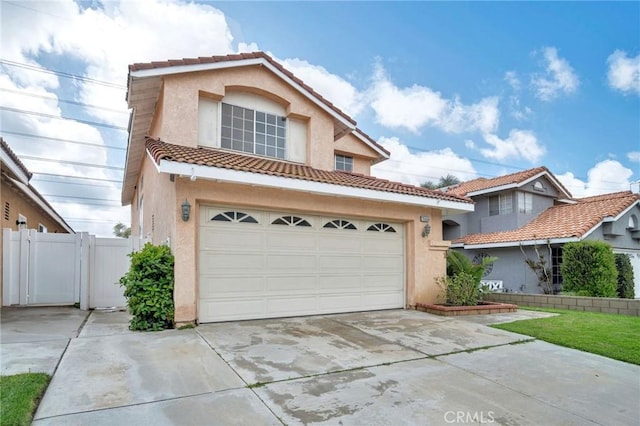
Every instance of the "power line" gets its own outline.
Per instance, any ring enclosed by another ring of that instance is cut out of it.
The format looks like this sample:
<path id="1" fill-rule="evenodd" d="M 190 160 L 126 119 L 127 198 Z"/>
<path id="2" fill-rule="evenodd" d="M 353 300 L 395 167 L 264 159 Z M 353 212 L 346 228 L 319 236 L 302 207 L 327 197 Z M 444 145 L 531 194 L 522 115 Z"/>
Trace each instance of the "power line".
<path id="1" fill-rule="evenodd" d="M 59 76 L 85 82 L 123 90 L 127 88 L 127 87 L 120 84 L 116 84 L 108 81 L 100 80 L 65 72 L 54 70 L 44 67 L 21 63 L 5 59 L 0 59 L 0 64 L 2 64 L 25 69 Z"/>
<path id="2" fill-rule="evenodd" d="M 115 146 L 96 144 L 85 142 L 61 138 L 49 137 L 44 136 L 12 131 L 2 130 L 2 133 L 25 137 L 50 140 L 76 144 L 95 147 L 98 148 L 119 150 L 126 151 L 126 148 Z"/>
<path id="3" fill-rule="evenodd" d="M 45 197 L 54 197 L 63 198 L 76 199 L 89 200 L 93 200 L 109 202 L 120 202 L 120 200 L 107 199 L 101 198 L 90 197 L 74 196 L 66 195 L 46 194 L 42 194 L 44 198 Z"/>
<path id="4" fill-rule="evenodd" d="M 101 165 L 86 163 L 70 161 L 66 160 L 50 159 L 38 157 L 21 155 L 20 158 L 25 159 L 37 161 L 50 162 L 62 164 L 77 165 L 75 166 L 90 167 L 117 170 L 123 171 L 124 169 L 123 167 L 109 166 L 105 165 Z"/>
<path id="5" fill-rule="evenodd" d="M 120 109 L 109 108 L 91 104 L 84 103 L 76 101 L 64 99 L 32 93 L 0 87 L 0 91 L 17 94 L 24 96 L 26 96 L 69 104 L 90 108 L 98 109 L 117 113 L 122 114 L 128 114 L 128 112 Z"/>
<path id="6" fill-rule="evenodd" d="M 98 203 L 87 201 L 80 203 L 78 201 L 72 200 L 51 200 L 51 204 L 60 203 L 68 204 L 72 203 L 86 205 L 107 206 L 111 206 L 115 207 L 117 206 L 121 206 L 119 200 L 118 202 L 114 204 L 113 202 L 110 204 Z M 108 200 L 107 203 L 109 202 Z"/>
<path id="7" fill-rule="evenodd" d="M 63 120 L 69 120 L 85 124 L 102 127 L 114 129 L 124 131 L 129 131 L 126 127 L 117 126 L 105 123 L 101 123 L 93 121 L 87 120 L 77 119 L 54 115 L 19 109 L 2 106 L 0 106 L 0 110 L 3 110 L 11 112 L 37 116 L 54 119 Z"/>
<path id="8" fill-rule="evenodd" d="M 94 187 L 109 188 L 113 188 L 113 186 L 109 185 L 103 185 L 87 183 L 72 182 L 68 182 L 57 180 L 44 179 L 34 178 L 36 179 L 31 179 L 31 182 L 44 182 L 69 185 L 74 185 L 89 186 Z"/>
<path id="9" fill-rule="evenodd" d="M 118 180 L 99 178 L 84 177 L 78 176 L 72 176 L 57 174 L 49 173 L 31 172 L 35 175 L 58 177 L 77 179 L 85 180 L 89 180 L 100 181 L 109 182 L 122 183 L 122 180 Z"/>

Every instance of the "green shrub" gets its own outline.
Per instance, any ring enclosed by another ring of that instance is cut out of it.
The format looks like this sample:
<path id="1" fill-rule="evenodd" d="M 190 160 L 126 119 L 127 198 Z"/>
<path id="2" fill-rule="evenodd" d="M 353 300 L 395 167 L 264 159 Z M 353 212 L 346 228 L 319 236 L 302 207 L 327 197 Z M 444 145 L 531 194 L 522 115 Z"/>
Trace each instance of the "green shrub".
<path id="1" fill-rule="evenodd" d="M 563 260 L 561 266 L 561 271 L 563 278 L 563 289 L 567 291 L 573 291 L 580 295 L 596 297 L 617 297 L 617 273 L 614 254 L 609 244 L 599 241 L 582 241 L 565 244 L 563 248 Z"/>
<path id="2" fill-rule="evenodd" d="M 441 277 L 438 279 L 438 283 L 443 289 L 447 305 L 460 306 L 473 306 L 478 305 L 480 289 L 475 277 L 467 272 L 460 272 L 453 276 Z"/>
<path id="3" fill-rule="evenodd" d="M 173 327 L 174 311 L 173 295 L 174 281 L 174 258 L 167 246 L 157 246 L 147 243 L 141 250 L 130 254 L 131 264 L 129 271 L 120 279 L 120 283 L 125 289 L 124 294 L 126 298 L 129 311 L 133 316 L 130 323 L 130 330 L 156 331 Z"/>
<path id="4" fill-rule="evenodd" d="M 454 250 L 448 250 L 447 255 L 447 275 L 451 277 L 463 272 L 473 276 L 479 286 L 481 280 L 488 265 L 494 262 L 499 258 L 495 257 L 484 257 L 480 264 L 474 264 L 464 253 Z"/>
<path id="5" fill-rule="evenodd" d="M 634 290 L 634 275 L 633 270 L 629 256 L 623 253 L 615 254 L 615 262 L 618 273 L 617 284 L 617 291 L 618 297 L 632 299 L 635 297 Z"/>

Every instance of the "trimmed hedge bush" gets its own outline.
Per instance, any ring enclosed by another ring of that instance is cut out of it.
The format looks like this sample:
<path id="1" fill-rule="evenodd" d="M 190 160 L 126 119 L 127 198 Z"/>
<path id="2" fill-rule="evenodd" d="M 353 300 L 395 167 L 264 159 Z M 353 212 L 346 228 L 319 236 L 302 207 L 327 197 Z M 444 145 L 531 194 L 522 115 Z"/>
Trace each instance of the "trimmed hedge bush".
<path id="1" fill-rule="evenodd" d="M 129 325 L 130 330 L 155 331 L 169 328 L 173 328 L 174 312 L 173 294 L 174 284 L 174 258 L 168 246 L 157 246 L 147 243 L 141 250 L 130 254 L 131 264 L 129 271 L 120 279 L 120 283 L 125 289 L 124 295 L 127 299 L 128 310 L 133 316 Z"/>
<path id="2" fill-rule="evenodd" d="M 632 299 L 635 297 L 634 290 L 634 274 L 630 259 L 628 255 L 621 253 L 617 253 L 615 256 L 615 261 L 618 274 L 617 283 L 617 291 L 618 297 Z"/>
<path id="3" fill-rule="evenodd" d="M 586 296 L 597 297 L 617 297 L 617 273 L 614 254 L 610 245 L 600 241 L 583 241 L 564 244 L 563 249 L 563 261 L 561 265 L 561 271 L 563 278 L 563 290 Z"/>

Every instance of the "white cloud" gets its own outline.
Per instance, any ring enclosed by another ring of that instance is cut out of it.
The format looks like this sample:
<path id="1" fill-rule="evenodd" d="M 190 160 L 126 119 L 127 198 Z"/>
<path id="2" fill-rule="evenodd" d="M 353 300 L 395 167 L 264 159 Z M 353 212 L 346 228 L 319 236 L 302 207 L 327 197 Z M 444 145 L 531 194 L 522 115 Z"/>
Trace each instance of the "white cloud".
<path id="1" fill-rule="evenodd" d="M 519 91 L 521 86 L 521 83 L 516 71 L 507 71 L 505 74 L 504 79 L 511 87 L 514 91 Z"/>
<path id="2" fill-rule="evenodd" d="M 393 181 L 397 181 L 413 185 L 420 185 L 426 181 L 437 181 L 440 177 L 451 174 L 463 181 L 477 178 L 476 172 L 470 160 L 460 157 L 449 148 L 433 151 L 413 153 L 396 137 L 387 138 L 383 137 L 377 141 L 391 153 L 390 159 L 372 167 L 372 175 Z"/>
<path id="3" fill-rule="evenodd" d="M 625 167 L 617 161 L 613 160 L 605 160 L 598 163 L 588 171 L 586 182 L 576 177 L 570 172 L 560 175 L 556 175 L 563 185 L 571 192 L 574 197 L 581 197 L 597 195 L 607 193 L 629 190 L 631 184 L 630 179 L 633 174 L 631 170 Z"/>
<path id="4" fill-rule="evenodd" d="M 631 161 L 640 163 L 640 151 L 635 151 L 627 153 L 627 158 Z"/>
<path id="5" fill-rule="evenodd" d="M 368 94 L 378 123 L 390 128 L 404 128 L 417 134 L 423 126 L 435 127 L 449 133 L 477 132 L 492 132 L 497 129 L 500 117 L 498 106 L 499 101 L 497 97 L 487 97 L 474 104 L 468 105 L 462 103 L 458 97 L 449 100 L 430 88 L 418 85 L 404 88 L 396 87 L 388 76 L 382 65 L 378 62 L 375 66 L 372 85 Z"/>
<path id="6" fill-rule="evenodd" d="M 535 91 L 536 96 L 543 101 L 550 101 L 556 98 L 561 94 L 570 94 L 575 92 L 580 84 L 578 76 L 567 60 L 559 57 L 556 48 L 552 47 L 547 47 L 542 49 L 542 53 L 546 66 L 544 74 L 534 76 L 531 83 Z"/>
<path id="7" fill-rule="evenodd" d="M 346 80 L 336 75 L 331 73 L 321 66 L 311 64 L 307 61 L 296 58 L 286 59 L 282 59 L 274 58 L 286 68 L 324 97 L 346 113 L 352 117 L 361 112 L 365 105 L 363 95 L 350 83 Z"/>
<path id="8" fill-rule="evenodd" d="M 607 74 L 609 85 L 613 89 L 618 90 L 625 94 L 635 93 L 640 94 L 640 53 L 635 57 L 628 57 L 626 52 L 617 50 L 607 58 L 608 69 Z"/>
<path id="9" fill-rule="evenodd" d="M 486 157 L 498 160 L 513 159 L 525 159 L 532 163 L 534 163 L 541 159 L 546 151 L 545 147 L 539 143 L 536 136 L 532 131 L 526 130 L 514 129 L 510 131 L 508 138 L 502 139 L 493 134 L 487 134 L 483 135 L 484 141 L 493 147 L 480 149 L 481 153 Z"/>

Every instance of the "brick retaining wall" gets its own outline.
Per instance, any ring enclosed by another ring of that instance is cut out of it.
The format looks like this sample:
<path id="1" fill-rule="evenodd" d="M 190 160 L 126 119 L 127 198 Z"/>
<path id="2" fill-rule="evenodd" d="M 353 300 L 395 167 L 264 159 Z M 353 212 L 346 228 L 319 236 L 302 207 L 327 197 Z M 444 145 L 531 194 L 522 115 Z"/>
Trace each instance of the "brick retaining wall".
<path id="1" fill-rule="evenodd" d="M 584 311 L 609 313 L 620 314 L 635 316 L 640 316 L 640 299 L 597 298 L 593 297 L 585 297 L 553 295 L 511 293 L 490 293 L 483 296 L 484 300 L 534 307 L 565 309 Z"/>

